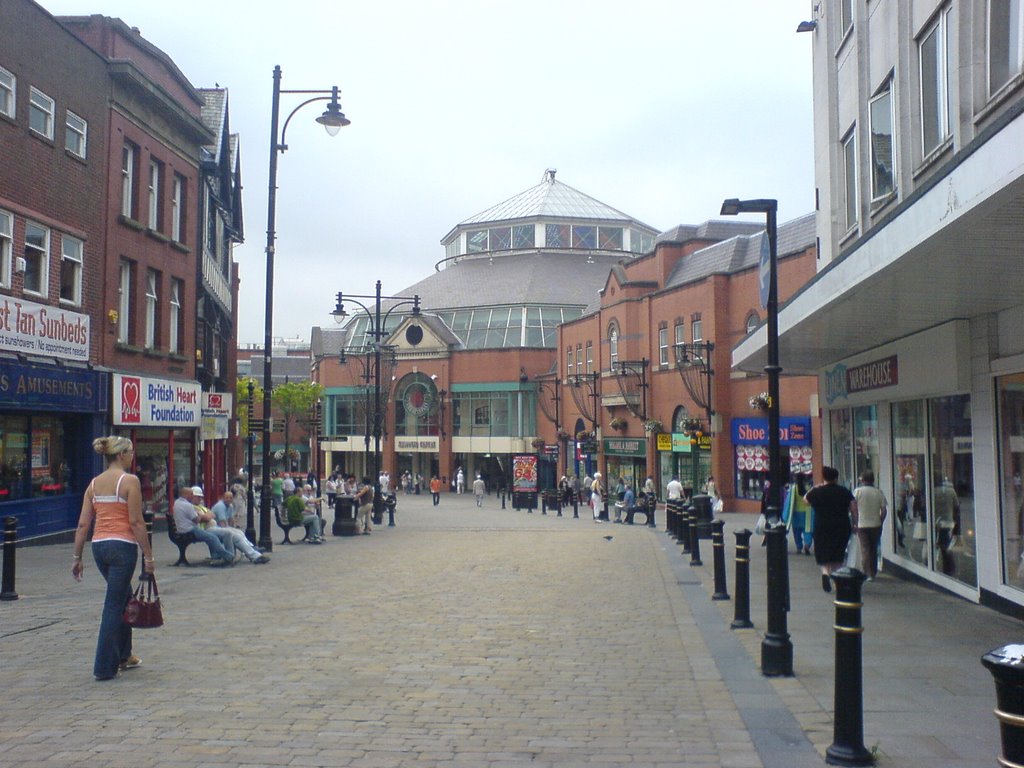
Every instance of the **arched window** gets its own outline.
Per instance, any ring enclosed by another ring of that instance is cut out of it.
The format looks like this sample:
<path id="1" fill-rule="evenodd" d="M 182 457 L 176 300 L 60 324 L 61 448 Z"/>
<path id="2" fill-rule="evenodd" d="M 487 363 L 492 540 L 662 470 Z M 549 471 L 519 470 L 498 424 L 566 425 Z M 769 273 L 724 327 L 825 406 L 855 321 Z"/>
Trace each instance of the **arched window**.
<path id="1" fill-rule="evenodd" d="M 748 315 L 745 322 L 745 331 L 748 335 L 757 328 L 760 323 L 760 319 L 756 311 L 751 311 Z"/>
<path id="2" fill-rule="evenodd" d="M 618 358 L 618 347 L 619 331 L 617 323 L 614 321 L 610 324 L 608 333 L 609 349 L 610 368 L 613 368 Z"/>
<path id="3" fill-rule="evenodd" d="M 683 427 L 684 423 L 689 417 L 685 406 L 680 405 L 674 410 L 672 421 L 672 432 L 677 433 L 684 431 Z"/>

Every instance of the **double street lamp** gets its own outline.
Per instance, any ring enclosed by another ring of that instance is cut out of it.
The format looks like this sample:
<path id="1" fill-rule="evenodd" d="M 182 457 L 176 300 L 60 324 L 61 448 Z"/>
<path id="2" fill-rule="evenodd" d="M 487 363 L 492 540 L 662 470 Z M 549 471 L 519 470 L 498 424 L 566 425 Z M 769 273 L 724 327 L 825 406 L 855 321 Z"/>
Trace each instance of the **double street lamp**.
<path id="1" fill-rule="evenodd" d="M 762 644 L 762 673 L 767 676 L 793 676 L 793 646 L 788 632 L 786 613 L 789 604 L 788 565 L 786 550 L 786 529 L 781 520 L 781 491 L 786 479 L 782 465 L 780 429 L 779 377 L 782 369 L 779 363 L 777 254 L 777 199 L 727 200 L 722 203 L 721 215 L 737 215 L 741 213 L 762 213 L 766 215 L 767 249 L 762 248 L 759 273 L 761 301 L 767 312 L 767 364 L 764 368 L 768 381 L 769 488 L 767 492 L 766 517 L 768 522 L 767 585 L 767 628 Z"/>
<path id="2" fill-rule="evenodd" d="M 264 340 L 262 437 L 262 468 L 259 546 L 267 551 L 272 550 L 271 525 L 271 484 L 270 480 L 271 452 L 272 368 L 273 292 L 276 231 L 276 202 L 278 154 L 287 150 L 286 133 L 289 122 L 300 109 L 314 102 L 328 101 L 327 109 L 315 121 L 324 126 L 330 136 L 335 136 L 341 128 L 350 124 L 339 106 L 337 85 L 328 90 L 285 90 L 281 88 L 281 67 L 275 66 L 273 74 L 273 87 L 269 165 L 266 261 L 265 327 Z M 309 96 L 289 113 L 279 134 L 280 98 L 282 94 L 297 94 Z"/>
<path id="3" fill-rule="evenodd" d="M 366 314 L 369 324 L 368 334 L 375 339 L 371 345 L 374 357 L 374 412 L 373 416 L 374 462 L 372 481 L 374 485 L 373 508 L 374 520 L 382 520 L 382 514 L 380 510 L 381 496 L 380 480 L 381 466 L 380 442 L 382 437 L 383 415 L 381 404 L 381 359 L 384 348 L 383 339 L 388 335 L 386 327 L 389 317 L 400 307 L 412 305 L 411 315 L 415 317 L 420 315 L 420 299 L 418 295 L 412 297 L 398 296 L 381 296 L 381 281 L 377 280 L 375 294 L 371 295 L 349 294 L 337 293 L 335 309 L 331 312 L 336 322 L 341 323 L 348 315 L 343 303 L 348 300 L 361 308 Z M 394 506 L 389 504 L 389 528 L 394 526 Z M 395 301 L 382 316 L 382 301 Z M 374 299 L 374 309 L 361 302 L 360 299 Z"/>

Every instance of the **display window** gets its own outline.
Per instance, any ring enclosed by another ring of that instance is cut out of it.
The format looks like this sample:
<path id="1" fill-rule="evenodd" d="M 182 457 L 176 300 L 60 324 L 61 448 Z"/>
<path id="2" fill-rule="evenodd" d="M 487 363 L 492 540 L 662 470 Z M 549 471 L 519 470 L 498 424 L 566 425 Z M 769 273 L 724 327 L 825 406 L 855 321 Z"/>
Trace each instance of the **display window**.
<path id="1" fill-rule="evenodd" d="M 1024 590 L 1024 489 L 1022 479 L 1024 475 L 1024 372 L 1000 377 L 996 380 L 998 416 L 999 473 L 999 489 L 1003 580 L 1007 585 Z"/>
<path id="2" fill-rule="evenodd" d="M 0 415 L 0 502 L 54 496 L 72 492 L 72 472 L 66 459 L 64 418 L 56 416 Z"/>
<path id="3" fill-rule="evenodd" d="M 947 576 L 970 586 L 977 586 L 971 402 L 969 395 L 953 395 L 945 397 L 892 404 L 893 476 L 894 480 L 892 525 L 894 552 L 927 569 Z"/>
<path id="4" fill-rule="evenodd" d="M 173 500 L 175 491 L 174 480 L 191 485 L 194 479 L 193 459 L 195 450 L 192 431 L 175 430 L 172 451 L 168 430 L 136 430 L 134 437 L 130 434 L 124 435 L 133 439 L 135 446 L 135 471 L 140 481 L 144 510 L 166 515 Z"/>

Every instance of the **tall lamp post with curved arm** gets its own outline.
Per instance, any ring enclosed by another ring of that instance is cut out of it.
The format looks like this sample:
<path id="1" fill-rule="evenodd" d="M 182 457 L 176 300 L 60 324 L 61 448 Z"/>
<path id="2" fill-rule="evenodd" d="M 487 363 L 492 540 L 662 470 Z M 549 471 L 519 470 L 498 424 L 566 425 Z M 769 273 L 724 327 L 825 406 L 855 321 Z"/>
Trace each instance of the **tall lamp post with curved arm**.
<path id="1" fill-rule="evenodd" d="M 372 345 L 374 357 L 374 409 L 373 426 L 374 448 L 374 465 L 372 481 L 374 485 L 373 512 L 375 521 L 383 518 L 380 511 L 381 493 L 379 477 L 381 469 L 380 443 L 382 434 L 383 418 L 381 407 L 381 354 L 384 346 L 382 342 L 387 335 L 386 326 L 388 318 L 400 307 L 412 305 L 412 316 L 420 316 L 420 299 L 418 295 L 412 297 L 398 296 L 381 296 L 381 281 L 377 280 L 375 294 L 371 295 L 349 294 L 337 293 L 336 306 L 332 313 L 336 322 L 341 323 L 348 314 L 344 307 L 344 301 L 350 301 L 364 310 L 370 322 L 369 334 L 374 340 Z M 382 315 L 382 300 L 392 301 L 396 302 Z M 389 527 L 394 527 L 394 507 L 389 505 Z M 359 299 L 374 299 L 374 310 L 362 303 Z"/>
<path id="2" fill-rule="evenodd" d="M 327 109 L 316 119 L 332 137 L 350 123 L 342 111 L 338 99 L 338 89 L 335 85 L 329 90 L 285 90 L 281 88 L 281 69 L 279 65 L 274 67 L 269 166 L 267 242 L 266 252 L 265 325 L 263 360 L 263 427 L 259 546 L 268 551 L 272 550 L 271 525 L 271 499 L 270 476 L 271 455 L 270 424 L 272 405 L 272 355 L 274 267 L 276 232 L 276 200 L 278 155 L 288 148 L 285 140 L 288 123 L 300 109 L 314 102 L 327 101 Z M 279 134 L 280 98 L 282 94 L 296 94 L 309 96 L 289 113 Z"/>

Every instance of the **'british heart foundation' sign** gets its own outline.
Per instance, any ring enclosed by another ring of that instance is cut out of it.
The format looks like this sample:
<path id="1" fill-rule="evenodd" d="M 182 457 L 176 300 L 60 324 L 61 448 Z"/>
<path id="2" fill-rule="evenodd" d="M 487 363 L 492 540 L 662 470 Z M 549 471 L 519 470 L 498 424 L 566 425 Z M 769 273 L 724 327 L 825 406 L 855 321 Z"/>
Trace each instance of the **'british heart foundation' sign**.
<path id="1" fill-rule="evenodd" d="M 112 419 L 115 426 L 146 426 L 180 428 L 196 428 L 200 425 L 201 413 L 201 389 L 199 383 L 158 379 L 122 374 L 113 374 L 113 396 Z"/>

